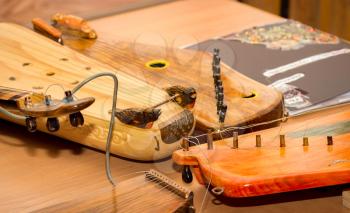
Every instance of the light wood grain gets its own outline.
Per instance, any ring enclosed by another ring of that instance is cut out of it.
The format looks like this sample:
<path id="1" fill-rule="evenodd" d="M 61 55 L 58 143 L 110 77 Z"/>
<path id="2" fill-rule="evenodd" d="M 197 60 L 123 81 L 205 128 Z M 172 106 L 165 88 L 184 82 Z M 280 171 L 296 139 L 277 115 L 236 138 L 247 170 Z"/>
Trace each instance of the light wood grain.
<path id="1" fill-rule="evenodd" d="M 208 181 L 212 175 L 211 185 L 224 188 L 224 195 L 230 197 L 244 197 L 257 196 L 275 193 L 348 183 L 350 182 L 350 159 L 348 158 L 350 150 L 350 110 L 344 106 L 329 110 L 325 110 L 312 114 L 312 118 L 303 117 L 297 118 L 300 122 L 285 123 L 278 127 L 250 134 L 239 136 L 239 146 L 236 150 L 232 148 L 232 139 L 215 142 L 213 150 L 206 150 L 206 144 L 199 146 L 191 147 L 189 151 L 180 150 L 173 153 L 173 160 L 182 165 L 198 165 L 201 172 L 196 174 L 202 174 L 201 180 Z M 255 147 L 255 135 L 261 135 L 262 141 L 262 147 Z M 285 135 L 285 147 L 280 147 L 279 135 Z M 333 136 L 334 145 L 327 145 L 327 139 L 329 135 Z M 303 147 L 303 137 L 308 137 L 309 145 Z"/>
<path id="2" fill-rule="evenodd" d="M 119 79 L 118 100 L 118 108 L 140 107 L 141 108 L 153 106 L 169 98 L 168 94 L 164 91 L 106 65 L 84 56 L 20 26 L 1 23 L 0 30 L 1 49 L 0 47 L 1 85 L 3 86 L 31 91 L 34 87 L 35 92 L 44 92 L 51 84 L 58 84 L 68 89 L 75 86 L 71 83 L 75 81 L 80 82 L 91 75 L 102 72 L 115 72 Z M 170 123 L 184 110 L 173 101 L 160 106 L 162 113 L 151 129 L 143 129 L 127 125 L 117 121 L 113 134 L 114 135 L 111 148 L 112 152 L 121 156 L 139 160 L 155 160 L 169 156 L 179 143 L 166 143 L 162 141 L 160 126 L 165 123 Z M 101 150 L 105 150 L 105 139 L 107 135 L 111 105 L 113 90 L 113 79 L 104 78 L 95 80 L 76 94 L 81 97 L 95 96 L 96 102 L 82 113 L 86 116 L 86 123 L 83 127 L 75 129 L 70 126 L 67 118 L 61 117 L 61 129 L 54 134 Z M 63 90 L 55 88 L 48 91 L 54 98 L 63 98 Z M 46 131 L 44 119 L 38 119 L 38 130 Z M 155 136 L 160 142 L 159 151 L 155 150 L 158 146 Z M 48 76 L 47 72 L 54 72 L 54 75 Z M 23 63 L 31 63 L 27 66 L 23 66 Z M 15 77 L 15 81 L 8 79 Z M 182 128 L 181 124 L 178 128 Z"/>
<path id="3" fill-rule="evenodd" d="M 88 56 L 110 65 L 115 68 L 146 82 L 158 88 L 164 88 L 176 85 L 195 88 L 197 92 L 197 100 L 193 111 L 196 117 L 198 129 L 206 130 L 209 128 L 219 128 L 218 116 L 217 115 L 214 81 L 212 75 L 212 56 L 206 52 L 182 49 L 158 47 L 153 45 L 148 45 L 136 43 L 120 42 L 103 42 L 98 40 L 93 42 L 85 40 L 65 40 L 66 45 Z M 221 63 L 221 72 L 224 89 L 224 101 L 228 108 L 225 123 L 225 127 L 241 125 L 245 125 L 251 123 L 277 119 L 282 116 L 282 95 L 274 89 L 265 86 L 251 79 L 232 69 L 224 63 Z M 168 62 L 169 66 L 164 69 L 151 69 L 145 65 L 150 61 L 159 59 L 164 60 Z M 257 97 L 249 98 L 243 98 L 255 93 Z"/>
<path id="4" fill-rule="evenodd" d="M 104 173 L 104 154 L 84 147 L 78 144 L 39 132 L 35 134 L 28 134 L 25 128 L 5 121 L 0 121 L 0 165 L 2 169 L 0 173 L 0 209 L 4 212 L 14 211 L 23 213 L 27 208 L 36 209 L 43 207 L 52 199 L 56 203 L 66 200 L 67 196 L 72 196 L 73 200 L 83 195 L 92 195 L 99 190 L 110 187 Z M 337 187 L 281 194 L 248 200 L 242 199 L 219 200 L 208 192 L 202 211 L 207 212 L 237 212 L 244 213 L 259 212 L 263 213 L 280 212 L 312 212 L 327 213 L 331 212 L 340 213 L 345 213 L 349 210 L 342 206 L 341 190 Z M 205 39 L 230 33 L 234 25 L 244 26 L 245 19 L 241 19 L 240 16 L 256 19 L 252 15 L 259 13 L 260 19 L 268 20 L 271 15 L 244 7 L 245 14 L 232 9 L 228 14 L 226 9 L 231 7 L 232 2 L 217 0 L 218 4 L 211 4 L 211 8 L 202 9 L 203 14 L 198 11 L 193 1 L 189 1 L 193 5 L 190 9 L 182 1 L 172 5 L 179 11 L 187 11 L 180 16 L 172 15 L 172 19 L 165 20 L 169 24 L 168 33 L 171 34 L 171 30 L 178 31 L 182 26 L 182 33 L 186 35 L 201 28 L 201 37 Z M 172 168 L 172 160 L 168 160 L 151 163 L 140 163 L 114 157 L 111 160 L 112 171 L 118 182 L 130 177 L 126 174 L 155 168 L 163 172 L 180 182 L 181 182 L 181 174 Z M 188 186 L 195 191 L 195 207 L 200 208 L 203 197 L 206 192 L 205 188 L 195 180 Z M 98 27 L 107 28 L 119 24 L 118 16 L 113 16 L 114 21 L 100 23 L 104 25 Z M 209 23 L 198 21 L 197 15 L 221 17 L 219 19 L 209 18 Z M 139 34 L 143 32 L 138 30 L 143 23 L 141 18 L 138 25 L 128 25 L 128 30 L 133 30 Z M 144 18 L 144 9 L 139 13 L 135 11 L 132 16 Z M 123 29 L 109 29 L 116 35 L 123 33 Z M 198 14 L 194 17 L 187 15 L 185 20 L 183 16 L 188 13 Z M 219 29 L 205 28 L 209 26 L 218 25 Z M 150 24 L 159 20 L 150 20 L 144 24 Z M 185 44 L 192 43 L 190 39 L 186 41 L 181 42 Z M 171 14 L 172 8 L 168 7 L 167 13 Z M 199 0 L 199 4 L 208 0 Z M 149 13 L 152 13 L 152 8 L 148 8 Z M 158 7 L 154 7 L 155 11 L 159 11 Z M 222 11 L 227 13 L 222 17 Z M 95 207 L 92 211 L 99 211 Z M 181 3 L 181 7 L 175 6 Z M 288 121 L 293 122 L 294 118 Z"/>
<path id="5" fill-rule="evenodd" d="M 5 21 L 12 22 L 24 25 L 29 25 L 33 17 L 38 17 L 49 20 L 54 13 L 58 12 L 67 13 L 71 13 L 82 16 L 85 18 L 91 19 L 136 9 L 167 2 L 167 0 L 106 0 L 102 1 L 92 0 L 62 0 L 58 1 L 42 0 L 28 0 L 24 1 L 20 0 L 13 0 L 9 1 L 5 0 L 1 0 L 0 3 L 1 6 L 0 11 L 0 21 Z"/>
<path id="6" fill-rule="evenodd" d="M 155 45 L 167 47 L 180 47 L 191 44 L 236 32 L 255 26 L 278 22 L 284 19 L 238 2 L 229 0 L 220 0 L 216 1 L 208 0 L 187 0 L 185 1 L 177 1 L 161 5 L 158 5 L 151 8 L 146 8 L 117 15 L 94 20 L 90 22 L 92 27 L 97 31 L 103 40 L 128 41 Z"/>

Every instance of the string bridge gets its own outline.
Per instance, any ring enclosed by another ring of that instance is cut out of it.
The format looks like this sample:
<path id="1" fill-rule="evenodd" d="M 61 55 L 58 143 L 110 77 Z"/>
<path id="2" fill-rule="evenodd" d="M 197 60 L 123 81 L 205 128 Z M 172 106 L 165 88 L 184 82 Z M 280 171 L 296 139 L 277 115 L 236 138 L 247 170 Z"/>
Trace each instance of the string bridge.
<path id="1" fill-rule="evenodd" d="M 147 180 L 152 181 L 163 187 L 176 194 L 185 199 L 189 199 L 193 194 L 190 190 L 184 187 L 183 187 L 177 183 L 159 172 L 152 169 L 150 170 L 145 172 L 145 176 Z"/>
<path id="2" fill-rule="evenodd" d="M 171 100 L 175 102 L 181 106 L 187 109 L 192 109 L 194 106 L 197 96 L 196 90 L 194 88 L 190 87 L 184 87 L 177 85 L 178 86 L 174 86 L 166 88 L 165 89 L 165 90 L 171 98 Z"/>
<path id="3" fill-rule="evenodd" d="M 115 115 L 122 123 L 134 126 L 139 128 L 143 128 L 147 129 L 152 128 L 153 124 L 153 122 L 157 120 L 161 114 L 161 110 L 154 107 L 149 107 L 151 108 L 129 108 L 121 110 L 118 109 L 115 113 Z"/>

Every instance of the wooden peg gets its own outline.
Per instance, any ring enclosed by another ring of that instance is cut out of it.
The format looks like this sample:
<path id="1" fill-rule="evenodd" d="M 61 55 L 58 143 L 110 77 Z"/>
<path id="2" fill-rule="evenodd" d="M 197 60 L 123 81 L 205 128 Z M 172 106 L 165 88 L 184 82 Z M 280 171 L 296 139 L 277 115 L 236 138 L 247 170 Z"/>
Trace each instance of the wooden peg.
<path id="1" fill-rule="evenodd" d="M 33 18 L 32 21 L 33 26 L 34 30 L 45 36 L 46 36 L 55 41 L 63 45 L 62 34 L 62 32 L 55 28 L 50 25 L 43 20 L 39 18 Z"/>
<path id="2" fill-rule="evenodd" d="M 233 132 L 233 147 L 231 148 L 236 149 L 238 148 L 238 132 Z"/>
<path id="3" fill-rule="evenodd" d="M 333 137 L 331 136 L 327 136 L 327 145 L 333 145 Z"/>
<path id="4" fill-rule="evenodd" d="M 207 140 L 208 150 L 212 150 L 213 148 L 213 135 L 211 130 L 209 130 L 207 134 Z"/>
<path id="5" fill-rule="evenodd" d="M 185 151 L 189 151 L 189 141 L 188 140 L 190 139 L 186 139 L 184 138 L 182 143 L 183 145 L 183 150 Z"/>
<path id="6" fill-rule="evenodd" d="M 280 147 L 286 147 L 285 139 L 285 135 L 280 135 Z"/>
<path id="7" fill-rule="evenodd" d="M 308 137 L 303 137 L 303 146 L 309 146 Z"/>
<path id="8" fill-rule="evenodd" d="M 261 141 L 261 135 L 256 135 L 256 147 L 261 147 L 262 146 Z"/>

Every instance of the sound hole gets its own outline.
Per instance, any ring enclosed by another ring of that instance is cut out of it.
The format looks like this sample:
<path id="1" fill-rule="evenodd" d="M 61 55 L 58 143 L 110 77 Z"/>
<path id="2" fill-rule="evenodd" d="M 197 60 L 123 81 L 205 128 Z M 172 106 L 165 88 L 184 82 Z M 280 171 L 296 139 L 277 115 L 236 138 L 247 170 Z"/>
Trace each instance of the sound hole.
<path id="1" fill-rule="evenodd" d="M 167 68 L 169 64 L 167 61 L 163 60 L 153 60 L 151 61 L 150 61 L 146 63 L 146 67 L 153 69 L 157 69 L 158 70 Z"/>
<path id="2" fill-rule="evenodd" d="M 251 98 L 257 97 L 256 96 L 256 94 L 257 93 L 253 92 L 250 94 L 242 96 L 242 98 L 248 98 L 246 99 Z"/>

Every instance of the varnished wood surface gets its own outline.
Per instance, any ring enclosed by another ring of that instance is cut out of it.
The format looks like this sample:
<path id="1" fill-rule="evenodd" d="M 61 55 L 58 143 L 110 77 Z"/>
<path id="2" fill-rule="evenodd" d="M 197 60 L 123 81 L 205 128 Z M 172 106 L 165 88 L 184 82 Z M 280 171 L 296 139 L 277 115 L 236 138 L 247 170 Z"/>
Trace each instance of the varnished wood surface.
<path id="1" fill-rule="evenodd" d="M 2 69 L 0 86 L 44 93 L 50 85 L 58 84 L 60 89 L 51 89 L 47 92 L 54 98 L 61 99 L 64 93 L 61 87 L 72 89 L 79 82 L 97 73 L 106 72 L 115 73 L 118 77 L 118 102 L 117 107 L 121 109 L 130 108 L 143 108 L 153 106 L 168 99 L 169 95 L 164 90 L 150 85 L 145 82 L 117 70 L 108 65 L 89 58 L 18 25 L 0 23 L 0 65 Z M 113 133 L 111 152 L 126 157 L 137 160 L 155 160 L 170 156 L 179 144 L 175 141 L 166 143 L 161 135 L 162 127 L 167 125 L 182 117 L 183 108 L 173 102 L 169 102 L 159 107 L 162 113 L 151 129 L 143 129 L 124 124 L 117 120 Z M 67 117 L 60 117 L 61 126 L 60 130 L 52 134 L 102 150 L 105 150 L 105 142 L 108 131 L 113 90 L 113 79 L 105 77 L 93 81 L 81 89 L 76 95 L 83 97 L 95 97 L 95 103 L 83 111 L 85 118 L 85 125 L 79 128 L 70 127 Z M 38 129 L 47 132 L 45 125 L 46 119 L 38 118 Z M 184 126 L 180 125 L 172 131 L 179 131 Z M 3 119 L 11 119 L 4 116 L 0 115 Z M 193 120 L 189 129 L 194 126 Z M 25 122 L 14 121 L 22 124 Z M 191 132 L 186 130 L 188 135 Z"/>
<path id="2" fill-rule="evenodd" d="M 65 40 L 66 45 L 88 56 L 112 66 L 116 69 L 126 73 L 142 80 L 153 86 L 160 88 L 165 88 L 178 85 L 186 87 L 193 87 L 197 92 L 197 97 L 193 112 L 197 121 L 197 126 L 207 131 L 207 128 L 219 128 L 216 104 L 214 81 L 212 74 L 212 55 L 205 52 L 174 48 L 156 47 L 158 46 L 124 42 L 109 42 L 97 40 L 98 41 L 78 40 Z M 228 108 L 225 121 L 225 127 L 241 125 L 245 125 L 251 123 L 277 119 L 282 116 L 282 95 L 277 91 L 253 80 L 232 69 L 224 63 L 221 63 L 221 79 L 223 83 L 224 91 L 224 101 Z M 163 69 L 153 69 L 146 66 L 147 63 L 155 60 L 165 60 L 169 65 Z M 252 98 L 244 98 L 252 94 L 257 94 Z"/>
<path id="3" fill-rule="evenodd" d="M 26 207 L 31 209 L 40 208 L 45 201 L 53 200 L 58 203 L 63 200 L 80 198 L 83 193 L 89 195 L 95 193 L 97 189 L 102 189 L 110 187 L 104 175 L 104 154 L 64 140 L 42 133 L 28 134 L 24 127 L 19 126 L 0 120 L 0 149 L 1 153 L 0 162 L 2 168 L 0 178 L 0 205 L 1 211 L 26 212 Z M 162 16 L 164 20 L 145 18 L 145 9 L 121 15 L 121 19 L 125 20 L 125 16 L 135 16 L 131 20 L 137 21 L 138 17 L 142 17 L 145 24 L 150 26 L 154 23 L 164 23 L 163 27 L 168 26 L 167 33 L 172 41 L 172 31 L 175 33 L 180 31 L 186 35 L 190 35 L 199 30 L 198 36 L 204 40 L 216 36 L 221 36 L 232 32 L 234 28 L 244 28 L 244 21 L 253 19 L 258 22 L 263 19 L 267 22 L 272 16 L 274 20 L 279 18 L 248 7 L 240 6 L 240 10 L 232 10 L 232 2 L 219 0 L 217 4 L 212 3 L 204 10 L 202 5 L 203 14 L 197 8 L 194 1 L 190 1 L 191 7 L 182 2 L 168 7 Z M 342 206 L 341 187 L 333 187 L 324 189 L 311 190 L 293 193 L 289 193 L 251 199 L 218 200 L 209 193 L 203 207 L 203 212 L 239 212 L 244 213 L 257 212 L 261 213 L 294 212 L 344 213 L 349 211 Z M 121 175 L 143 170 L 147 170 L 151 167 L 157 169 L 181 182 L 181 174 L 173 169 L 172 159 L 154 163 L 140 163 L 112 157 L 112 171 L 118 181 L 127 179 Z M 195 206 L 199 209 L 206 189 L 195 181 L 188 186 L 195 191 Z M 118 20 L 119 16 L 113 16 L 108 23 L 101 21 L 101 26 L 97 23 L 93 26 L 106 29 L 113 25 L 120 25 Z M 135 34 L 141 34 L 140 24 L 126 26 L 129 31 L 133 30 Z M 125 31 L 111 28 L 109 31 L 115 31 L 113 39 Z M 183 39 L 178 46 L 192 43 L 193 39 Z M 175 11 L 185 11 L 176 16 L 172 14 L 172 6 Z M 201 21 L 199 17 L 206 17 L 207 22 Z M 172 18 L 167 20 L 164 14 L 169 14 Z M 210 0 L 200 0 L 199 5 Z M 153 10 L 159 12 L 158 6 Z M 152 14 L 151 7 L 147 13 Z M 193 17 L 186 13 L 194 13 Z M 240 15 L 246 18 L 241 20 Z M 156 38 L 153 43 L 158 43 Z M 155 32 L 161 32 L 160 28 Z M 141 26 L 143 30 L 149 31 Z"/>
<path id="4" fill-rule="evenodd" d="M 2 154 L 0 158 L 0 165 L 2 169 L 0 173 L 0 212 L 26 212 L 43 209 L 43 208 L 65 206 L 69 202 L 77 202 L 85 198 L 98 199 L 98 194 L 109 190 L 111 194 L 109 199 L 113 199 L 113 191 L 104 174 L 104 153 L 82 147 L 81 145 L 39 132 L 32 134 L 28 133 L 24 127 L 15 125 L 5 121 L 0 121 L 0 150 Z M 321 213 L 336 212 L 344 213 L 349 211 L 342 206 L 341 187 L 328 188 L 294 193 L 279 194 L 274 196 L 260 197 L 256 199 L 244 199 L 218 200 L 210 193 L 208 194 L 203 207 L 203 212 L 224 212 L 237 211 L 245 213 L 256 212 L 296 212 L 305 211 L 312 212 L 316 211 Z M 152 163 L 143 163 L 112 157 L 111 161 L 112 171 L 117 183 L 140 174 L 135 173 L 154 168 L 171 177 L 181 184 L 181 175 L 179 168 L 174 166 L 171 159 Z M 195 192 L 195 208 L 199 209 L 206 189 L 195 180 L 190 184 L 184 184 Z M 101 207 L 93 210 L 99 212 L 105 211 L 109 212 L 112 210 Z M 67 208 L 62 210 L 67 213 Z M 105 205 L 110 206 L 109 201 Z"/>
<path id="5" fill-rule="evenodd" d="M 209 39 L 235 32 L 255 26 L 278 22 L 284 19 L 277 16 L 262 11 L 250 6 L 235 1 L 227 0 L 220 0 L 216 1 L 208 0 L 187 0 L 185 1 L 177 1 L 152 7 L 94 20 L 90 22 L 92 27 L 97 31 L 103 40 L 126 41 L 157 45 L 167 47 L 181 47 L 185 45 L 194 44 Z M 142 24 L 139 23 L 142 19 Z"/>
<path id="6" fill-rule="evenodd" d="M 106 0 L 102 1 L 90 0 L 61 0 L 57 1 L 43 0 L 10 0 L 12 1 L 2 0 L 0 2 L 1 7 L 0 10 L 0 22 L 7 21 L 25 25 L 29 25 L 32 18 L 34 17 L 38 17 L 49 20 L 53 14 L 57 12 L 68 13 L 73 13 L 84 17 L 85 18 L 90 19 L 109 15 L 149 6 L 161 3 L 167 2 L 167 0 Z"/>
<path id="7" fill-rule="evenodd" d="M 239 145 L 237 149 L 232 148 L 232 139 L 227 139 L 215 142 L 213 150 L 207 150 L 207 145 L 195 146 L 188 151 L 180 150 L 173 153 L 173 160 L 182 165 L 198 165 L 205 181 L 212 177 L 212 186 L 224 187 L 224 195 L 230 197 L 245 197 L 256 196 L 332 185 L 350 183 L 350 161 L 348 157 L 350 153 L 350 113 L 349 106 L 345 107 L 339 107 L 314 113 L 312 117 L 308 116 L 295 117 L 294 122 L 281 123 L 282 126 L 240 136 L 238 140 Z M 261 135 L 262 141 L 262 147 L 256 147 L 256 135 Z M 280 147 L 280 135 L 285 135 L 285 147 Z M 327 145 L 327 136 L 333 136 L 334 145 Z M 308 145 L 303 147 L 303 137 L 308 137 Z"/>

